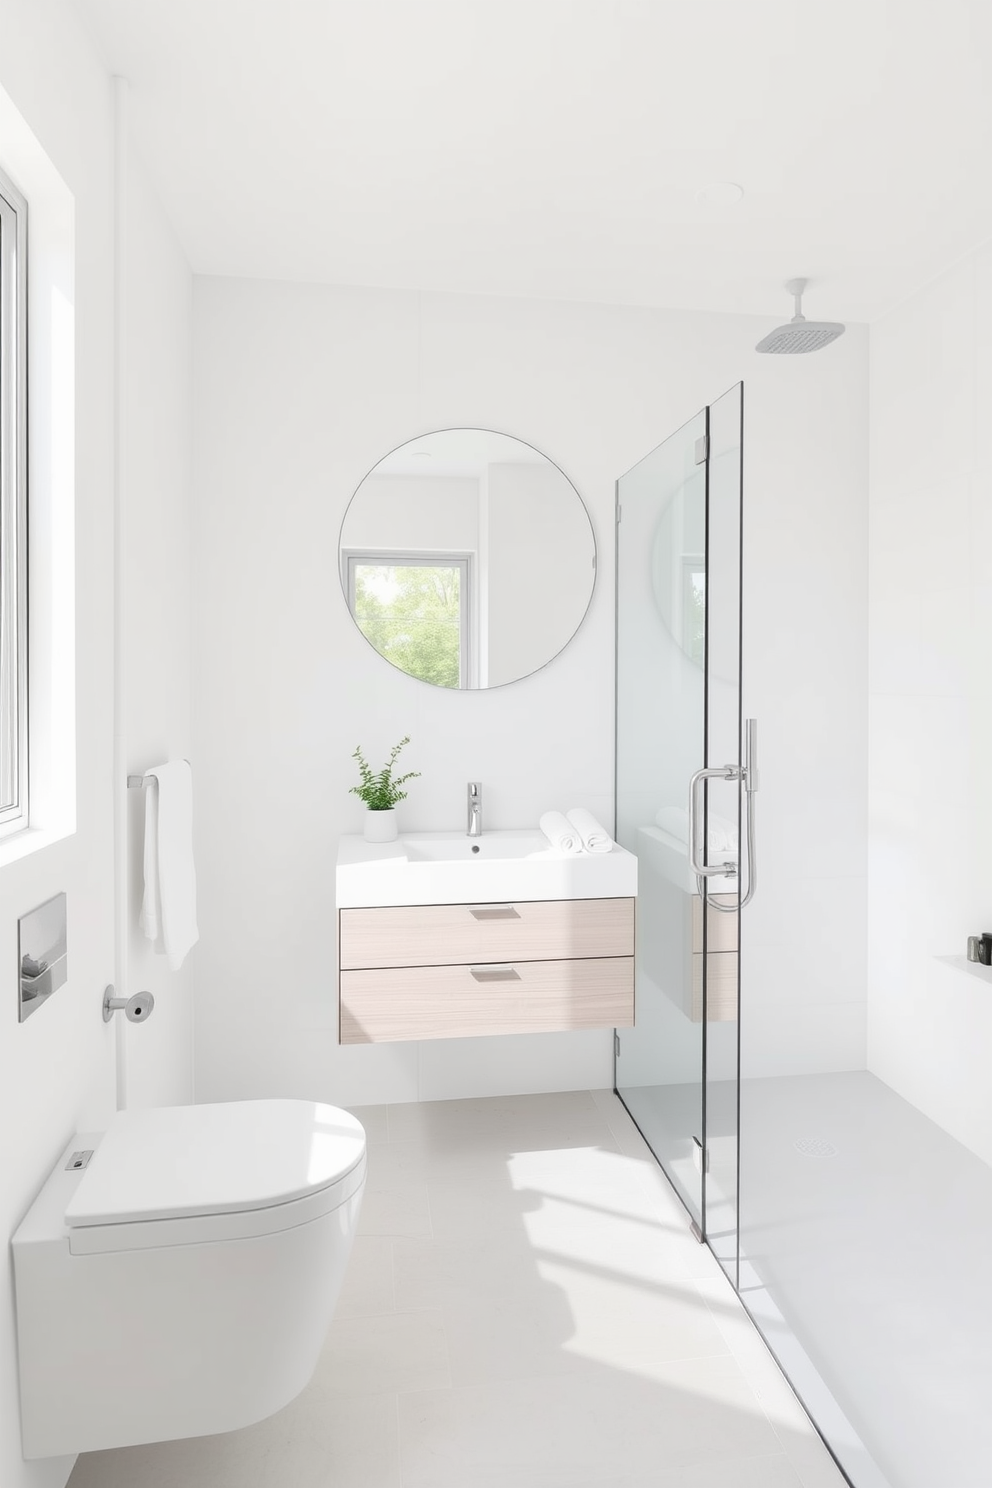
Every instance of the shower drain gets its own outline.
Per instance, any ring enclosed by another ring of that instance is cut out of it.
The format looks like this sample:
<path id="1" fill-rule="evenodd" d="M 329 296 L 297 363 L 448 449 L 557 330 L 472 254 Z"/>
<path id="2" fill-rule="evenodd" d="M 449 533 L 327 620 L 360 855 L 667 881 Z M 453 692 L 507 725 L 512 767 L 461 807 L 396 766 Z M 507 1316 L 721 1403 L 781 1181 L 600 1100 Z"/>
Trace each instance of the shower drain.
<path id="1" fill-rule="evenodd" d="M 816 1157 L 831 1157 L 839 1154 L 836 1146 L 827 1140 L 813 1137 L 798 1138 L 794 1143 L 795 1149 L 805 1155 Z"/>

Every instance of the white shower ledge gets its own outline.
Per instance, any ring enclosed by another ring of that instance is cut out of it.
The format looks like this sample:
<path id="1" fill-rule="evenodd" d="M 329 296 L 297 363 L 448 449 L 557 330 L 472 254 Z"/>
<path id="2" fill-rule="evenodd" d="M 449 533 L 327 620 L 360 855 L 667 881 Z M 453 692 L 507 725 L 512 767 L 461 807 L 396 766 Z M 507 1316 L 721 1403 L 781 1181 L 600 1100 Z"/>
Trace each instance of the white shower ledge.
<path id="1" fill-rule="evenodd" d="M 969 961 L 966 956 L 938 956 L 934 959 L 953 969 L 957 969 L 986 982 L 992 982 L 992 967 Z"/>
<path id="2" fill-rule="evenodd" d="M 340 837 L 336 874 L 337 908 L 633 897 L 637 890 L 637 858 L 616 844 L 609 853 L 567 855 L 554 850 L 539 830 L 486 831 L 480 838 L 469 838 L 463 833 L 410 833 L 389 844 L 369 844 L 359 834 Z"/>

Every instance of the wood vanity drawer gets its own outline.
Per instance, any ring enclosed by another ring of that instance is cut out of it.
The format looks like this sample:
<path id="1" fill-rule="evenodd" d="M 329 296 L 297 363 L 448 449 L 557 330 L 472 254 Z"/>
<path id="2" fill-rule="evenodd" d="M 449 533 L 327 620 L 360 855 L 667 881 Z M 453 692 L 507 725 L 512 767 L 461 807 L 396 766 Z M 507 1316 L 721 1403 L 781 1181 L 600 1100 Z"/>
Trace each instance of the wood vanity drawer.
<path id="1" fill-rule="evenodd" d="M 490 963 L 476 966 L 447 965 L 341 971 L 341 1044 L 348 1044 L 632 1026 L 633 1020 L 634 974 L 632 956 L 548 961 L 525 961 L 505 967 Z"/>
<path id="2" fill-rule="evenodd" d="M 729 911 L 716 909 L 708 904 L 706 914 L 707 921 L 706 930 L 707 951 L 713 953 L 736 952 L 738 948 L 739 920 L 738 901 L 736 896 L 724 894 L 710 896 L 719 903 L 728 907 Z M 695 894 L 692 898 L 692 950 L 700 954 L 703 950 L 703 910 L 701 897 Z"/>
<path id="3" fill-rule="evenodd" d="M 634 902 L 631 898 L 528 902 L 498 905 L 474 904 L 348 909 L 340 910 L 339 963 L 342 971 L 372 968 L 436 966 L 468 963 L 560 960 L 594 957 L 623 957 L 633 954 Z"/>
<path id="4" fill-rule="evenodd" d="M 709 1022 L 723 1021 L 734 1022 L 738 1016 L 738 955 L 736 951 L 707 953 L 707 1009 Z M 692 993 L 691 1016 L 693 1022 L 701 1022 L 703 1017 L 703 954 L 692 954 Z"/>

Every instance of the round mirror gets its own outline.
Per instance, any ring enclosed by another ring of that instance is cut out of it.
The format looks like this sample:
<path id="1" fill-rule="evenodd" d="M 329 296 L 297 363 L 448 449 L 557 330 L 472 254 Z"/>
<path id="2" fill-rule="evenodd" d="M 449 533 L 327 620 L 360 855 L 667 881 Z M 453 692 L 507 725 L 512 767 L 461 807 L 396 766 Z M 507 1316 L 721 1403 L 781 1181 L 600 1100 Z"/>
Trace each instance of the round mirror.
<path id="1" fill-rule="evenodd" d="M 701 469 L 681 480 L 671 493 L 658 518 L 651 550 L 652 589 L 658 614 L 677 645 L 701 669 L 704 665 L 705 652 L 706 506 L 706 487 Z"/>
<path id="2" fill-rule="evenodd" d="M 596 546 L 588 512 L 573 485 L 554 463 L 531 446 L 512 437 L 479 429 L 449 429 L 422 436 L 394 450 L 374 467 L 355 492 L 345 514 L 340 537 L 340 574 L 349 609 L 359 629 L 378 653 L 405 673 L 440 687 L 470 689 L 497 687 L 530 675 L 553 659 L 575 634 L 588 608 L 595 580 Z"/>

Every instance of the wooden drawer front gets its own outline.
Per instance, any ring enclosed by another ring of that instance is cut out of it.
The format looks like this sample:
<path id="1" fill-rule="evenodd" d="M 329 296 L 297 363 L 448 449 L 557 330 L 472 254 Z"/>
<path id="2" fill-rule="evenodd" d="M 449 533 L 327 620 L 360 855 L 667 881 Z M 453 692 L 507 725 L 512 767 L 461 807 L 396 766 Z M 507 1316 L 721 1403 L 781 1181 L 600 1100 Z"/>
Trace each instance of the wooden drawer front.
<path id="1" fill-rule="evenodd" d="M 724 912 L 707 906 L 707 950 L 711 953 L 734 952 L 738 951 L 738 923 L 737 896 L 721 894 L 712 896 L 718 903 L 735 906 L 733 912 Z M 702 901 L 699 895 L 692 897 L 692 943 L 694 952 L 703 952 L 703 924 Z"/>
<path id="2" fill-rule="evenodd" d="M 736 1021 L 738 1016 L 738 953 L 734 952 L 707 953 L 707 998 L 708 1022 L 721 1021 Z M 703 1015 L 703 954 L 692 954 L 692 1021 L 701 1023 Z"/>
<path id="3" fill-rule="evenodd" d="M 341 970 L 449 965 L 469 963 L 626 956 L 633 954 L 634 899 L 592 899 L 518 903 L 513 905 L 451 905 L 348 909 L 340 910 L 340 964 Z"/>
<path id="4" fill-rule="evenodd" d="M 633 957 L 523 962 L 514 966 L 515 980 L 476 980 L 468 966 L 447 966 L 341 971 L 341 1044 L 556 1031 L 633 1025 Z M 490 977 L 498 971 L 493 965 L 475 968 Z"/>

